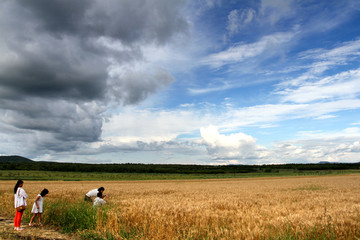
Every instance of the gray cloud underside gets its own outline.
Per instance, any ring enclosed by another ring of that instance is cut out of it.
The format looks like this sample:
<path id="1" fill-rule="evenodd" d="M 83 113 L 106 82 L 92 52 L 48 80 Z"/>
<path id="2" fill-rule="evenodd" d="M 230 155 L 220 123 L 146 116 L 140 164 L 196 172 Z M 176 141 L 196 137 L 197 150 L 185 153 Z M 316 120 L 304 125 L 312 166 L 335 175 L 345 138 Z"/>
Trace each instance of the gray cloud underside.
<path id="1" fill-rule="evenodd" d="M 52 1 L 42 0 L 26 1 L 18 0 L 16 3 L 29 11 L 29 15 L 34 17 L 39 23 L 38 27 L 40 31 L 50 32 L 59 36 L 64 35 L 75 35 L 84 38 L 105 36 L 116 39 L 121 39 L 122 43 L 132 45 L 141 42 L 153 41 L 159 44 L 165 43 L 177 32 L 187 31 L 187 23 L 179 14 L 179 9 L 183 1 L 175 0 L 176 1 L 155 0 L 157 1 L 111 0 L 102 1 L 90 0 L 67 1 L 57 0 Z"/>
<path id="2" fill-rule="evenodd" d="M 144 58 L 141 48 L 142 44 L 155 44 L 159 46 L 170 41 L 179 34 L 187 34 L 188 24 L 180 14 L 183 1 L 175 1 L 159 0 L 155 1 L 129 0 L 120 1 L 110 0 L 103 1 L 89 0 L 65 1 L 56 0 L 52 1 L 43 0 L 23 1 L 9 0 L 0 2 L 0 31 L 7 34 L 0 34 L 0 111 L 4 117 L 0 119 L 2 123 L 21 129 L 37 132 L 38 148 L 49 148 L 60 151 L 72 148 L 81 142 L 90 142 L 100 140 L 103 117 L 101 116 L 110 102 L 126 105 L 137 104 L 174 80 L 169 72 L 157 67 L 140 71 L 135 69 L 127 68 L 120 74 L 109 75 L 110 67 L 121 69 L 124 64 L 143 62 Z M 99 40 L 106 39 L 124 47 L 120 49 L 113 49 Z M 47 144 L 42 143 L 38 135 L 46 135 Z M 49 146 L 58 144 L 59 149 Z"/>

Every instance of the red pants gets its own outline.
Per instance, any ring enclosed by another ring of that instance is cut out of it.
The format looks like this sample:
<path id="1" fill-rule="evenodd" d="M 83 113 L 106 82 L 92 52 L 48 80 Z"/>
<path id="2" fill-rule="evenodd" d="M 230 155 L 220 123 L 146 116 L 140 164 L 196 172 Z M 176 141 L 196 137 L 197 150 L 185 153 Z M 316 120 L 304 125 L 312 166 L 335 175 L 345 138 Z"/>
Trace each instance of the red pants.
<path id="1" fill-rule="evenodd" d="M 16 212 L 14 222 L 14 227 L 20 227 L 21 219 L 24 212 L 25 211 L 18 212 L 16 209 Z"/>

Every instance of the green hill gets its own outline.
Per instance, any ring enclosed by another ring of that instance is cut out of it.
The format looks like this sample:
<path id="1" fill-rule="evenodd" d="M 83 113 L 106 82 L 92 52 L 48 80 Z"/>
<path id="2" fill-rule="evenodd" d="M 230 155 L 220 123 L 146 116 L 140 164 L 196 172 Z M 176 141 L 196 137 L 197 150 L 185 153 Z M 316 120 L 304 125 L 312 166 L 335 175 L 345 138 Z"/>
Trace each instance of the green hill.
<path id="1" fill-rule="evenodd" d="M 27 158 L 19 156 L 13 155 L 15 156 L 0 156 L 0 163 L 29 163 L 33 162 L 33 161 Z"/>

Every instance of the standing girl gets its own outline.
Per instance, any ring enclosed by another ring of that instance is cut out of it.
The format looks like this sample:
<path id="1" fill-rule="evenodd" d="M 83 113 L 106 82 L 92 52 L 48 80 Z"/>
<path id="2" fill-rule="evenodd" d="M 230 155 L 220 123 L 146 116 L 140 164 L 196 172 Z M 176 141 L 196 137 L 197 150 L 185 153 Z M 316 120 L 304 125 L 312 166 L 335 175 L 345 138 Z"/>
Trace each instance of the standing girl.
<path id="1" fill-rule="evenodd" d="M 49 192 L 46 188 L 42 190 L 40 194 L 38 194 L 33 205 L 32 211 L 33 215 L 30 221 L 29 226 L 33 226 L 34 225 L 33 222 L 37 214 L 38 215 L 39 225 L 40 226 L 42 226 L 41 219 L 41 215 L 43 211 L 43 199 Z"/>
<path id="2" fill-rule="evenodd" d="M 14 188 L 14 199 L 16 212 L 14 220 L 14 230 L 19 231 L 24 229 L 20 227 L 21 221 L 22 216 L 27 205 L 26 200 L 27 196 L 28 197 L 25 191 L 22 187 L 23 187 L 23 182 L 22 180 L 18 180 Z"/>

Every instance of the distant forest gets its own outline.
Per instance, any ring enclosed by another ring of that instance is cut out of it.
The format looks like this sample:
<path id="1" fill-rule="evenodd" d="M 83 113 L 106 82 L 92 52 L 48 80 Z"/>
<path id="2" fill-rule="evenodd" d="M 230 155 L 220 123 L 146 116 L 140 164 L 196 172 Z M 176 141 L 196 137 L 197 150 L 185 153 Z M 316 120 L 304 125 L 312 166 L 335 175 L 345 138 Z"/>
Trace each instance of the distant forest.
<path id="1" fill-rule="evenodd" d="M 324 162 L 313 164 L 291 164 L 269 165 L 230 165 L 222 166 L 200 165 L 161 164 L 134 164 L 130 163 L 122 164 L 94 164 L 72 163 L 44 162 L 38 162 L 19 156 L 0 156 L 0 170 L 27 170 L 50 171 L 75 172 L 98 172 L 121 173 L 157 173 L 190 174 L 216 174 L 239 173 L 266 172 L 274 172 L 282 170 L 306 171 L 337 170 L 349 170 L 360 169 L 360 163 L 332 163 Z"/>

